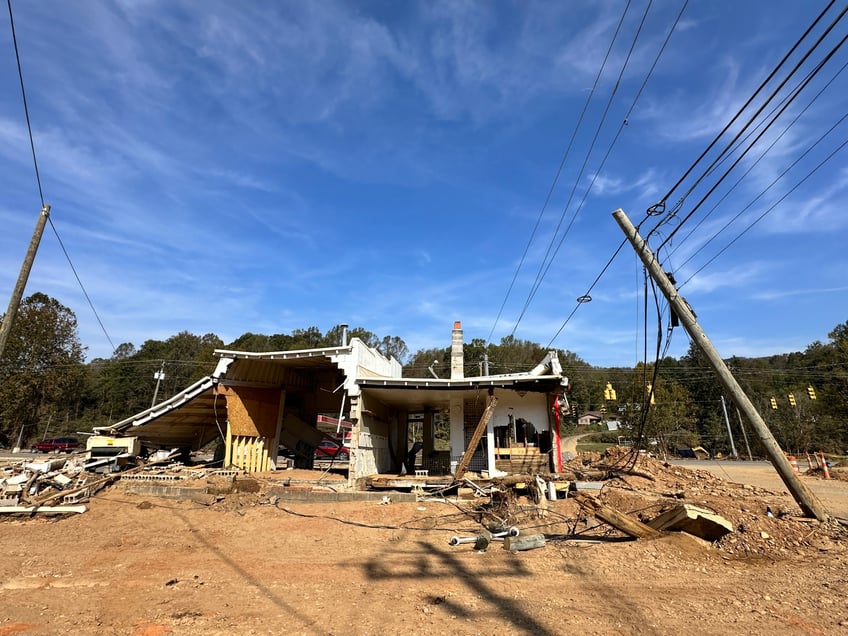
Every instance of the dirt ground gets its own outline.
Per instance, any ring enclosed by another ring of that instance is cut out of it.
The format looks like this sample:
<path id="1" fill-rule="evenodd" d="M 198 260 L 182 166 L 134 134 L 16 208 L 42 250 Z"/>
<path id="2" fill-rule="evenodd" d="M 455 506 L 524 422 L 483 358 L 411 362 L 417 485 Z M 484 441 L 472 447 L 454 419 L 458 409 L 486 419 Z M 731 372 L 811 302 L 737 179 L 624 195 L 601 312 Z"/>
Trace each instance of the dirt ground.
<path id="1" fill-rule="evenodd" d="M 735 530 L 713 544 L 679 532 L 654 540 L 630 540 L 584 513 L 572 499 L 550 500 L 544 518 L 530 496 L 520 492 L 489 506 L 489 499 L 295 503 L 268 493 L 316 476 L 293 470 L 235 480 L 238 492 L 179 501 L 131 493 L 120 481 L 90 499 L 86 513 L 62 518 L 2 518 L 0 524 L 3 557 L 0 564 L 0 634 L 105 634 L 151 636 L 166 634 L 489 634 L 666 634 L 670 633 L 825 634 L 848 633 L 848 535 L 842 525 L 805 520 L 777 478 L 764 477 L 762 466 L 749 481 L 723 481 L 705 469 L 692 470 L 642 458 L 636 468 L 642 476 L 626 475 L 607 480 L 599 495 L 603 502 L 644 520 L 684 500 L 714 510 L 732 522 Z M 496 519 L 519 527 L 523 536 L 542 532 L 548 541 L 539 549 L 511 553 L 494 541 L 485 552 L 470 545 L 449 546 L 452 535 L 473 536 Z M 826 504 L 848 512 L 848 481 L 832 480 Z M 578 455 L 574 466 L 608 466 L 617 458 Z M 825 483 L 820 476 L 804 476 L 810 488 Z M 324 480 L 323 487 L 343 484 Z"/>

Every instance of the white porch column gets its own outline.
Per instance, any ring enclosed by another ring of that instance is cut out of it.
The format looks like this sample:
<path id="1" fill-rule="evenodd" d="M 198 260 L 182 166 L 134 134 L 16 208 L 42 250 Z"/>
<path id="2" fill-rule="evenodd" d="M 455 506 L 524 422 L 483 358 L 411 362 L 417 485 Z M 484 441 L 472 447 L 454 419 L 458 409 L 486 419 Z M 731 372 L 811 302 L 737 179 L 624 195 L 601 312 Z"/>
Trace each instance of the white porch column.
<path id="1" fill-rule="evenodd" d="M 500 476 L 499 472 L 496 467 L 495 447 L 494 423 L 495 419 L 493 416 L 488 422 L 486 435 L 487 441 L 487 464 L 490 477 Z"/>
<path id="2" fill-rule="evenodd" d="M 464 405 L 462 397 L 450 397 L 450 447 L 452 470 L 455 466 L 454 462 L 459 461 L 459 458 L 465 450 L 464 427 Z"/>

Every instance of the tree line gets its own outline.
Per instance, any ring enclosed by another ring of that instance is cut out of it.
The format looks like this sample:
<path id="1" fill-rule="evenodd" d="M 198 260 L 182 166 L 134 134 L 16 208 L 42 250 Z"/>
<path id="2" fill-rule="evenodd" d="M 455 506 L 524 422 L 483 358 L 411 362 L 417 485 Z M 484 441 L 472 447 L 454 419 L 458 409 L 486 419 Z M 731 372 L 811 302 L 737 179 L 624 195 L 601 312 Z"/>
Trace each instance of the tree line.
<path id="1" fill-rule="evenodd" d="M 25 445 L 43 437 L 70 434 L 124 419 L 151 406 L 158 371 L 165 371 L 157 393 L 160 402 L 212 372 L 217 361 L 212 354 L 215 349 L 264 352 L 337 346 L 341 343 L 343 326 L 338 324 L 324 333 L 315 326 L 272 335 L 246 333 L 227 344 L 215 334 L 197 335 L 184 331 L 163 340 L 147 340 L 137 348 L 131 343 L 120 344 L 110 357 L 85 362 L 85 348 L 79 341 L 76 316 L 68 307 L 40 292 L 23 300 L 0 364 L 0 444 L 13 445 L 22 429 Z M 686 355 L 628 368 L 595 367 L 568 350 L 556 351 L 571 386 L 565 393 L 569 407 L 561 412 L 561 426 L 574 426 L 581 414 L 592 411 L 619 422 L 624 436 L 640 434 L 663 449 L 701 445 L 714 453 L 731 451 L 728 423 L 740 454 L 762 455 L 758 441 L 729 400 L 722 407 L 722 388 L 697 349 L 692 345 Z M 848 453 L 848 321 L 829 332 L 827 342 L 814 342 L 803 351 L 758 358 L 735 357 L 725 360 L 786 451 L 820 450 Z M 528 371 L 548 353 L 540 344 L 508 336 L 493 344 L 477 338 L 464 345 L 465 377 L 482 376 L 486 356 L 490 375 Z M 419 350 L 411 355 L 404 341 L 396 336 L 379 336 L 359 326 L 347 332 L 403 364 L 405 377 L 450 377 L 450 346 Z"/>

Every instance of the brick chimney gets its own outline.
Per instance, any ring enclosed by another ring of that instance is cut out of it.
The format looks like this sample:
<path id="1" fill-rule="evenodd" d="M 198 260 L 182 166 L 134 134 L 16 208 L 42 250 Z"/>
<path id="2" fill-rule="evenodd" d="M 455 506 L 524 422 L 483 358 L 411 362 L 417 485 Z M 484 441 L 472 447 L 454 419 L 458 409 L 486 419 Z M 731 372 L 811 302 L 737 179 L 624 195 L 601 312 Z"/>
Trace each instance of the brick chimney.
<path id="1" fill-rule="evenodd" d="M 460 379 L 464 378 L 463 334 L 460 321 L 455 321 L 452 333 L 451 354 L 451 379 Z"/>

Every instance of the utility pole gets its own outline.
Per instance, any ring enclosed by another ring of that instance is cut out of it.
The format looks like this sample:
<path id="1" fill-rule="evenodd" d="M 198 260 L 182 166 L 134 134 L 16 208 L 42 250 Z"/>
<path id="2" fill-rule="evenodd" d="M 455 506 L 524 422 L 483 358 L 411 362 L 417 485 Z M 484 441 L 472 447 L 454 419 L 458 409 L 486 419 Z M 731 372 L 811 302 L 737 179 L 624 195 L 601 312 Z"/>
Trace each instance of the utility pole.
<path id="1" fill-rule="evenodd" d="M 734 442 L 731 429 L 726 406 L 726 403 L 723 395 L 721 395 L 721 400 L 724 417 L 730 441 L 731 447 L 732 456 L 738 460 L 738 454 Z"/>
<path id="2" fill-rule="evenodd" d="M 665 273 L 648 246 L 622 209 L 614 211 L 613 216 L 636 251 L 653 280 L 657 283 L 692 340 L 705 356 L 717 374 L 722 386 L 737 406 L 743 411 L 758 435 L 771 461 L 782 480 L 805 515 L 814 517 L 820 521 L 827 521 L 829 515 L 818 499 L 795 474 L 786 457 L 753 404 L 736 381 L 719 354 L 698 323 L 692 310 Z"/>
<path id="3" fill-rule="evenodd" d="M 4 318 L 0 330 L 0 359 L 2 359 L 5 349 L 28 279 L 50 211 L 50 206 L 45 204 L 41 209 L 32 238 L 23 263 Z"/>
<path id="4" fill-rule="evenodd" d="M 156 379 L 156 383 L 152 401 L 151 408 L 155 406 L 161 381 L 165 379 L 164 366 L 165 363 L 163 359 L 160 369 L 154 373 L 154 379 Z"/>
<path id="5" fill-rule="evenodd" d="M 749 461 L 753 461 L 753 459 L 746 431 L 745 430 L 741 414 L 738 408 L 736 410 L 740 425 L 743 435 L 747 450 Z"/>

